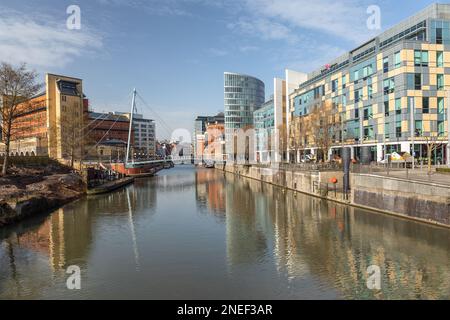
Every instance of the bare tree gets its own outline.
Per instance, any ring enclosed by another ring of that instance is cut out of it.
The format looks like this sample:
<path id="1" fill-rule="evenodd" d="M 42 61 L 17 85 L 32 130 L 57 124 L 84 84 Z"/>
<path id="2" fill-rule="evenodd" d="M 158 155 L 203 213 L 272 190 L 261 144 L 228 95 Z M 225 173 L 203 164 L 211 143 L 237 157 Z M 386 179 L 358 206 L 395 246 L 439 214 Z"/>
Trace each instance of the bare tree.
<path id="1" fill-rule="evenodd" d="M 314 140 L 314 143 L 323 154 L 323 160 L 328 162 L 328 153 L 332 145 L 337 141 L 337 137 L 340 133 L 341 122 L 339 118 L 339 114 L 336 109 L 329 103 L 325 102 L 312 108 L 311 112 L 309 116 L 310 130 Z"/>
<path id="2" fill-rule="evenodd" d="M 71 121 L 64 119 L 56 125 L 62 133 L 61 147 L 64 151 L 64 158 L 68 159 L 70 164 L 69 164 L 71 168 L 75 169 L 75 162 L 78 161 L 80 165 L 80 171 L 81 169 L 81 163 L 83 156 L 83 150 L 87 143 L 86 135 L 85 135 L 87 128 L 83 127 L 83 123 L 81 119 L 73 114 Z M 71 111 L 74 113 L 77 111 Z"/>
<path id="3" fill-rule="evenodd" d="M 14 123 L 18 121 L 20 115 L 24 112 L 23 107 L 24 103 L 32 97 L 42 88 L 42 84 L 36 82 L 38 75 L 35 71 L 28 71 L 25 63 L 15 67 L 10 64 L 2 62 L 0 65 L 0 91 L 1 99 L 0 104 L 2 120 L 2 137 L 5 144 L 5 153 L 2 171 L 2 175 L 6 175 L 9 162 L 10 145 L 13 131 Z"/>
<path id="4" fill-rule="evenodd" d="M 435 151 L 444 144 L 442 141 L 440 141 L 438 136 L 425 136 L 426 145 L 427 149 L 427 158 L 428 174 L 431 174 L 432 170 L 432 158 Z"/>
<path id="5" fill-rule="evenodd" d="M 278 149 L 280 150 L 275 150 L 275 152 L 279 152 L 281 156 L 282 160 L 280 161 L 284 161 L 286 157 L 286 153 L 288 148 L 287 137 L 287 129 L 286 124 L 281 124 L 277 127 L 278 133 L 274 135 L 278 140 Z"/>
<path id="6" fill-rule="evenodd" d="M 302 116 L 294 118 L 290 127 L 289 140 L 290 149 L 295 150 L 295 158 L 300 150 L 304 149 L 308 147 L 310 141 L 311 131 L 310 115 Z"/>
<path id="7" fill-rule="evenodd" d="M 290 150 L 294 150 L 296 154 L 299 147 L 299 138 L 300 140 L 299 133 L 299 124 L 300 118 L 296 117 L 297 118 L 293 118 L 291 124 L 289 128 L 289 142 L 288 140 L 289 148 Z M 292 159 L 289 160 L 292 161 Z"/>

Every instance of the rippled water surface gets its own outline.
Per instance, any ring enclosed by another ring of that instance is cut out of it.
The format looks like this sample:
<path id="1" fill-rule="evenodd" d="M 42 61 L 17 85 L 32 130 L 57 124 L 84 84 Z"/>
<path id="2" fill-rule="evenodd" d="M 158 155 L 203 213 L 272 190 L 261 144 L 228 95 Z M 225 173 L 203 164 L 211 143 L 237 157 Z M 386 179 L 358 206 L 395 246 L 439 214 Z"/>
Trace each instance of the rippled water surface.
<path id="1" fill-rule="evenodd" d="M 5 229 L 0 229 L 0 299 L 40 298 L 173 299 L 378 299 L 450 299 L 450 230 L 443 229 L 331 203 L 247 179 L 212 170 L 182 166 L 161 173 L 156 177 L 137 181 L 134 185 L 111 194 L 82 199 L 48 215 L 43 215 Z M 68 290 L 66 268 L 74 264 L 81 268 L 81 290 Z M 381 290 L 369 290 L 366 286 L 369 265 L 379 265 L 381 272 Z"/>

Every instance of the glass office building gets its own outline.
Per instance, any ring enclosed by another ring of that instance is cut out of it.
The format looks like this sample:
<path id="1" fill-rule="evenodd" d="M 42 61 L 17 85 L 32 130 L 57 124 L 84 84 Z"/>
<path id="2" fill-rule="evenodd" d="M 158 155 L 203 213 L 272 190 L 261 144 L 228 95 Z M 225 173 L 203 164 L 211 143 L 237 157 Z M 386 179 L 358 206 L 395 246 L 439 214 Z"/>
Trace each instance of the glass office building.
<path id="1" fill-rule="evenodd" d="M 259 108 L 265 101 L 265 86 L 263 82 L 257 78 L 246 75 L 225 72 L 224 75 L 224 99 L 225 121 L 225 137 L 227 145 L 227 148 L 231 148 L 231 144 L 234 134 L 240 129 L 253 128 L 253 112 Z"/>
<path id="2" fill-rule="evenodd" d="M 359 158 L 362 148 L 370 148 L 371 160 L 380 161 L 388 154 L 394 152 L 413 152 L 418 160 L 427 158 L 427 145 L 431 139 L 439 145 L 433 152 L 432 163 L 442 163 L 447 160 L 448 122 L 447 116 L 448 94 L 450 87 L 450 4 L 434 4 L 363 44 L 308 75 L 308 80 L 302 83 L 289 97 L 290 129 L 289 150 L 292 154 L 315 153 L 318 145 L 312 132 L 305 132 L 300 124 L 307 122 L 313 111 L 322 108 L 326 104 L 332 106 L 336 126 L 330 134 L 332 138 L 332 148 L 327 152 L 339 154 L 343 146 L 350 147 L 354 158 Z"/>
<path id="3" fill-rule="evenodd" d="M 274 144 L 273 138 L 275 126 L 275 114 L 274 101 L 275 100 L 271 99 L 254 112 L 255 141 L 256 158 L 258 162 L 269 162 L 274 160 L 275 145 Z"/>

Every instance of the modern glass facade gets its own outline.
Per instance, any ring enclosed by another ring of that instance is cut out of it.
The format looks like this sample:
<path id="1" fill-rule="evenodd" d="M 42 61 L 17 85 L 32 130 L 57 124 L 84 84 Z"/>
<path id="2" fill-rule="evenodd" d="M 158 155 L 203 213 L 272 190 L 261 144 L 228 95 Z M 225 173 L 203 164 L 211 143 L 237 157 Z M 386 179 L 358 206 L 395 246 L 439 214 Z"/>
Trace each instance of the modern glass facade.
<path id="1" fill-rule="evenodd" d="M 308 80 L 300 85 L 298 89 L 290 95 L 289 111 L 291 116 L 289 151 L 297 154 L 314 152 L 317 147 L 313 135 L 301 131 L 301 125 L 315 108 L 325 105 L 332 106 L 336 123 L 332 134 L 332 149 L 327 151 L 338 153 L 343 146 L 350 146 L 356 159 L 362 146 L 368 146 L 372 152 L 372 161 L 381 160 L 385 155 L 393 150 L 412 153 L 413 139 L 415 156 L 420 159 L 425 157 L 427 141 L 436 140 L 441 144 L 434 150 L 433 163 L 443 163 L 447 157 L 446 144 L 448 140 L 447 93 L 450 87 L 450 4 L 435 4 L 337 59 L 326 66 L 308 75 Z"/>
<path id="2" fill-rule="evenodd" d="M 273 160 L 275 146 L 274 143 L 273 138 L 275 126 L 275 115 L 274 100 L 270 100 L 262 105 L 261 107 L 254 112 L 255 140 L 256 158 L 258 162 L 267 162 Z"/>
<path id="3" fill-rule="evenodd" d="M 253 127 L 253 112 L 263 104 L 265 100 L 265 84 L 260 80 L 251 76 L 233 73 L 224 73 L 224 99 L 225 121 L 225 137 L 227 145 L 227 148 L 231 148 L 231 143 L 233 140 L 234 133 L 241 129 L 245 129 Z"/>

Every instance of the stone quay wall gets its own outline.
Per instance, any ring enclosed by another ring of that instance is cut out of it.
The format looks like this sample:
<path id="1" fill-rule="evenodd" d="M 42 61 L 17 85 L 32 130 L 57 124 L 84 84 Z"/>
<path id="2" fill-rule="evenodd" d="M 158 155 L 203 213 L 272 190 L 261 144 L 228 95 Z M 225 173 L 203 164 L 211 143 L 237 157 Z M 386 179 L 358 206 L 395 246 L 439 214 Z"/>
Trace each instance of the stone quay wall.
<path id="1" fill-rule="evenodd" d="M 420 182 L 403 179 L 367 174 L 351 173 L 350 180 L 351 192 L 347 195 L 343 194 L 343 171 L 303 171 L 281 169 L 276 167 L 268 167 L 234 164 L 216 165 L 216 169 L 222 170 L 240 176 L 271 184 L 280 187 L 333 201 L 401 217 L 446 227 L 450 227 L 450 186 L 426 182 Z"/>

